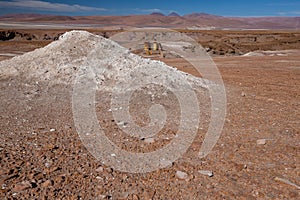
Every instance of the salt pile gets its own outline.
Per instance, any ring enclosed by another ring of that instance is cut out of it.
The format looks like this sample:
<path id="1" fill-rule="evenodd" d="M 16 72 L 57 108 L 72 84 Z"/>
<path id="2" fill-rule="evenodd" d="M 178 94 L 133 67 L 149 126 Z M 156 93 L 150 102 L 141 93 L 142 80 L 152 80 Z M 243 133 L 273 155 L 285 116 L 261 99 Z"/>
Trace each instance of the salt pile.
<path id="1" fill-rule="evenodd" d="M 247 53 L 246 53 L 243 55 L 241 55 L 245 57 L 254 56 L 264 56 L 264 54 L 260 52 L 249 52 Z"/>
<path id="2" fill-rule="evenodd" d="M 145 59 L 137 55 L 132 54 L 125 48 L 115 42 L 97 35 L 84 31 L 71 31 L 62 35 L 59 39 L 44 47 L 14 58 L 0 62 L 0 78 L 6 78 L 12 76 L 20 76 L 25 79 L 47 82 L 49 84 L 73 84 L 77 75 L 84 75 L 87 68 L 91 68 L 95 74 L 96 82 L 100 84 L 102 89 L 111 89 L 116 80 L 120 83 L 128 81 L 128 77 L 135 78 L 140 78 L 147 81 L 147 77 L 152 79 L 158 77 L 158 80 L 164 81 L 172 85 L 182 86 L 183 80 L 187 80 L 191 86 L 199 86 L 206 89 L 209 81 L 195 77 L 182 72 L 159 61 L 154 61 L 149 59 Z"/>

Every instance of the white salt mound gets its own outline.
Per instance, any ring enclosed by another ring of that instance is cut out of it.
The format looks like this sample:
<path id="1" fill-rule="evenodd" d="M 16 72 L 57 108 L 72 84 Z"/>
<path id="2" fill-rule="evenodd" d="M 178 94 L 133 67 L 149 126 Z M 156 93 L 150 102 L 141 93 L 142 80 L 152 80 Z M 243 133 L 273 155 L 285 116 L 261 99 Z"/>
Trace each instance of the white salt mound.
<path id="1" fill-rule="evenodd" d="M 182 80 L 187 80 L 193 86 L 199 86 L 206 89 L 210 83 L 209 81 L 189 75 L 180 71 L 161 62 L 143 58 L 137 55 L 131 53 L 125 48 L 115 42 L 97 35 L 84 31 L 71 31 L 62 35 L 57 42 L 55 41 L 44 47 L 14 58 L 0 62 L 0 79 L 15 76 L 20 76 L 25 79 L 47 82 L 49 84 L 73 84 L 77 75 L 84 75 L 87 68 L 91 68 L 95 74 L 97 82 L 105 89 L 110 89 L 114 81 L 125 82 L 128 77 L 137 78 L 151 78 L 156 77 L 173 85 L 181 85 Z"/>
<path id="2" fill-rule="evenodd" d="M 249 57 L 252 56 L 264 56 L 264 54 L 260 52 L 249 52 L 247 53 L 241 56 Z"/>

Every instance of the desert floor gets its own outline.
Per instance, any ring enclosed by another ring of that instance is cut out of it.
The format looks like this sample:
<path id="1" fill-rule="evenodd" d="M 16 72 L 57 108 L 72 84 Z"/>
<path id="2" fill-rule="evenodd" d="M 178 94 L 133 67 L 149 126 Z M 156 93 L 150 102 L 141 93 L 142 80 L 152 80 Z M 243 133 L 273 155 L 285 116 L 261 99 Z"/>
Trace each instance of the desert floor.
<path id="1" fill-rule="evenodd" d="M 224 128 L 220 138 L 211 153 L 203 159 L 194 159 L 195 153 L 201 144 L 202 131 L 185 155 L 167 168 L 144 174 L 133 174 L 116 171 L 109 166 L 103 165 L 92 156 L 82 143 L 75 129 L 72 113 L 72 88 L 59 85 L 48 88 L 17 76 L 0 80 L 0 162 L 0 199 L 7 199 L 299 199 L 300 171 L 300 57 L 299 42 L 291 44 L 284 43 L 286 48 L 279 45 L 259 50 L 273 50 L 259 55 L 242 56 L 235 53 L 228 55 L 228 51 L 223 55 L 217 54 L 212 57 L 221 74 L 226 88 L 227 102 L 227 111 Z M 43 40 L 23 40 L 0 41 L 0 59 L 4 60 L 46 45 L 51 42 Z M 163 58 L 164 62 L 190 74 L 198 75 L 194 68 L 179 58 Z M 109 115 L 99 111 L 98 118 L 111 135 L 118 128 Z M 201 174 L 198 170 L 209 170 L 213 172 L 212 177 Z M 104 100 L 97 107 L 105 110 L 108 103 Z M 175 174 L 180 171 L 188 175 L 180 178 Z M 221 49 L 215 48 L 217 53 Z M 251 49 L 243 53 L 257 49 Z M 245 47 L 240 48 L 244 51 Z"/>

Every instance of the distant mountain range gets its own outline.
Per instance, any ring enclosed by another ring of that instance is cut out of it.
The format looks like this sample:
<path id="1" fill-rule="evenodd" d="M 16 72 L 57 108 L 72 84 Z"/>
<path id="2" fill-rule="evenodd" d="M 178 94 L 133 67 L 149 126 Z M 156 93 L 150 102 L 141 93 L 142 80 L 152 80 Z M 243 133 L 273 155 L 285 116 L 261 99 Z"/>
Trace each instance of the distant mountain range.
<path id="1" fill-rule="evenodd" d="M 300 29 L 300 17 L 228 17 L 213 15 L 205 13 L 194 13 L 181 16 L 174 12 L 171 13 L 167 16 L 158 12 L 147 15 L 110 16 L 62 16 L 52 15 L 30 14 L 20 14 L 0 16 L 0 22 L 11 22 L 34 23 L 38 24 L 42 23 L 65 24 L 71 24 L 92 25 L 96 27 L 107 27 L 111 26 L 128 27 L 156 27 L 177 28 L 200 29 Z"/>

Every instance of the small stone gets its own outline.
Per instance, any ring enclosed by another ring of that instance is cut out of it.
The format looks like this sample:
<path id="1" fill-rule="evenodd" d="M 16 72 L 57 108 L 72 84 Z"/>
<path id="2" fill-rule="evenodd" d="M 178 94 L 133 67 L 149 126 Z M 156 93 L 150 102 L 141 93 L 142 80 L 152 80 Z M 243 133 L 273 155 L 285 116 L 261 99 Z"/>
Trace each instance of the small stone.
<path id="1" fill-rule="evenodd" d="M 46 162 L 45 165 L 46 168 L 48 168 L 52 165 L 51 164 L 50 162 Z"/>
<path id="2" fill-rule="evenodd" d="M 214 175 L 212 171 L 208 170 L 199 170 L 198 172 L 203 175 L 208 175 L 206 176 L 212 177 Z"/>
<path id="3" fill-rule="evenodd" d="M 283 178 L 275 177 L 274 180 L 287 184 L 296 188 L 299 190 L 300 190 L 300 186 L 288 180 Z"/>
<path id="4" fill-rule="evenodd" d="M 265 145 L 266 143 L 266 139 L 259 139 L 255 142 L 257 142 L 257 145 Z"/>
<path id="5" fill-rule="evenodd" d="M 128 199 L 129 193 L 127 192 L 123 192 L 118 195 L 118 199 Z"/>
<path id="6" fill-rule="evenodd" d="M 246 95 L 245 91 L 244 93 L 243 91 L 241 94 L 242 97 L 245 97 Z"/>
<path id="7" fill-rule="evenodd" d="M 7 185 L 6 184 L 2 184 L 1 190 L 2 189 L 3 190 L 7 188 Z"/>
<path id="8" fill-rule="evenodd" d="M 153 138 L 145 138 L 144 141 L 145 143 L 149 144 L 154 142 L 156 140 Z"/>
<path id="9" fill-rule="evenodd" d="M 94 171 L 99 172 L 101 172 L 99 173 L 103 172 L 103 167 L 99 167 Z"/>
<path id="10" fill-rule="evenodd" d="M 118 127 L 119 126 L 123 126 L 125 122 L 121 121 L 119 122 L 117 122 Z"/>
<path id="11" fill-rule="evenodd" d="M 139 200 L 139 198 L 135 193 L 132 197 L 133 200 Z"/>
<path id="12" fill-rule="evenodd" d="M 13 189 L 14 192 L 20 192 L 27 189 L 31 188 L 31 185 L 29 181 L 23 181 L 23 182 L 16 184 L 14 188 Z"/>
<path id="13" fill-rule="evenodd" d="M 235 168 L 237 171 L 241 171 L 247 168 L 247 165 L 243 164 L 234 163 Z"/>
<path id="14" fill-rule="evenodd" d="M 57 130 L 53 128 L 49 130 L 51 131 L 49 132 L 53 132 Z"/>
<path id="15" fill-rule="evenodd" d="M 178 171 L 177 170 L 176 175 L 179 179 L 187 179 L 188 178 L 188 174 L 184 172 L 180 171 Z"/>
<path id="16" fill-rule="evenodd" d="M 107 196 L 108 195 L 99 195 L 99 199 L 105 199 Z"/>
<path id="17" fill-rule="evenodd" d="M 49 187 L 52 183 L 51 180 L 48 180 L 46 181 L 41 184 L 41 186 L 45 188 Z"/>

